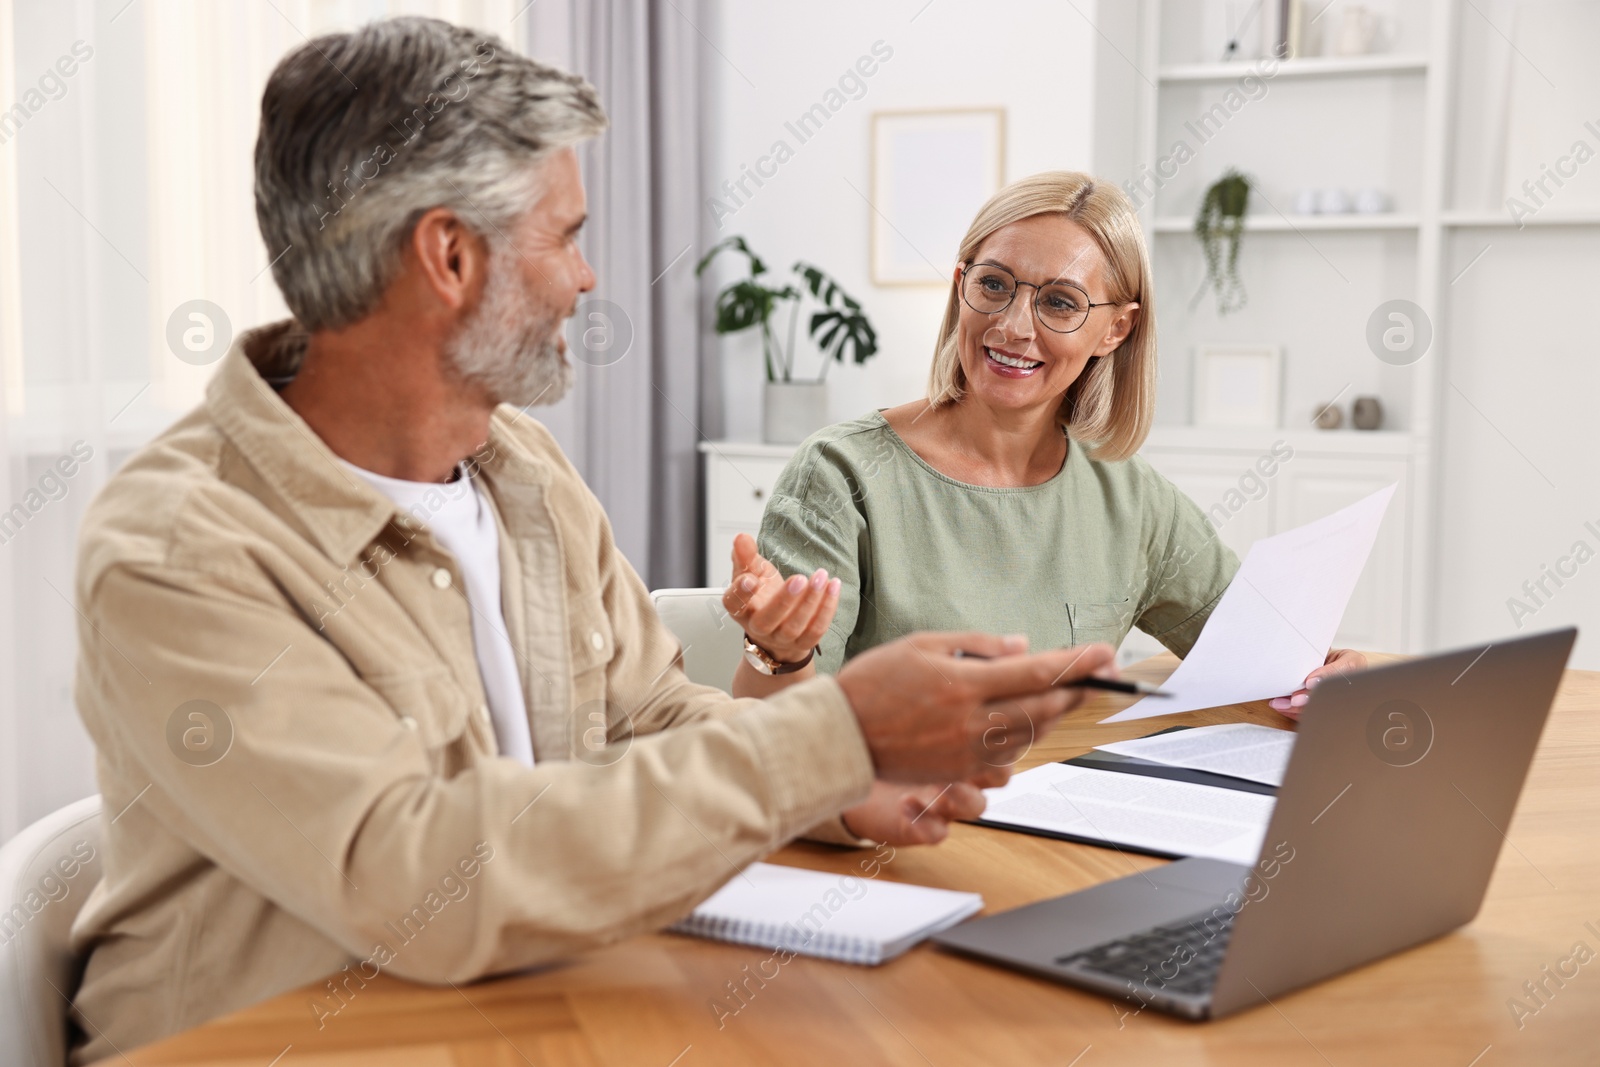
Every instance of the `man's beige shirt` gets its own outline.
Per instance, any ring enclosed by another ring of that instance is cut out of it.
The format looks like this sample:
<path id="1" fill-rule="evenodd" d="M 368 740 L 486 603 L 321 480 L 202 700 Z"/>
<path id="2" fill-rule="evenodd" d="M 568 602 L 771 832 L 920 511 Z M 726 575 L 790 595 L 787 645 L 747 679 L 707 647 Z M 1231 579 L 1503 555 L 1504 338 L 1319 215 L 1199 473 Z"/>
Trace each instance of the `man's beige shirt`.
<path id="1" fill-rule="evenodd" d="M 471 613 L 457 564 L 418 522 L 346 470 L 265 380 L 294 365 L 305 334 L 283 322 L 243 336 L 219 368 L 205 402 L 127 463 L 93 503 L 82 530 L 75 595 L 81 615 L 77 704 L 95 743 L 104 807 L 103 875 L 73 927 L 73 948 L 88 959 L 72 1017 L 86 1036 L 71 1061 L 86 1064 L 340 971 L 339 981 L 307 996 L 307 1011 L 327 1025 L 377 970 L 419 981 L 460 982 L 549 960 L 675 921 L 748 863 L 866 796 L 873 775 L 869 755 L 849 705 L 833 679 L 815 679 L 761 703 L 689 683 L 677 665 L 678 644 L 657 618 L 643 584 L 616 548 L 603 510 L 543 426 L 510 408 L 499 409 L 476 463 L 501 525 L 504 619 L 520 664 L 537 766 L 498 756 L 473 646 Z"/>

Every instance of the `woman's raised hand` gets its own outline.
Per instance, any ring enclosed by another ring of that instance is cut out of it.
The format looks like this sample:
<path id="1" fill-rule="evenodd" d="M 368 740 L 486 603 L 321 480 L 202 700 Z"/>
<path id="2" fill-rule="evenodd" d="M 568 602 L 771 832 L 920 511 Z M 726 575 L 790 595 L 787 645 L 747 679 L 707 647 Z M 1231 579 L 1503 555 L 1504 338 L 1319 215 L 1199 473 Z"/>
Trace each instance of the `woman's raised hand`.
<path id="1" fill-rule="evenodd" d="M 814 650 L 832 622 L 838 606 L 841 582 L 820 569 L 808 577 L 799 573 L 786 579 L 775 566 L 758 553 L 755 541 L 749 534 L 738 534 L 732 547 L 733 575 L 723 597 L 724 607 L 754 643 L 783 663 L 799 662 Z"/>

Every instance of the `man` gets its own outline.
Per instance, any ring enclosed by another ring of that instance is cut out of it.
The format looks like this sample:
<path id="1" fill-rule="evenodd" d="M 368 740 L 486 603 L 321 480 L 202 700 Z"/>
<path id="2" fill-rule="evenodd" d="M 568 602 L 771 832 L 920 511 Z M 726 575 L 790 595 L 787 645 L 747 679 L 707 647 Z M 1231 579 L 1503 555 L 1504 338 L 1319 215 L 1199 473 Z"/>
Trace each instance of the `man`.
<path id="1" fill-rule="evenodd" d="M 975 634 L 913 636 L 763 703 L 688 684 L 642 584 L 616 550 L 603 511 L 527 407 L 559 398 L 571 380 L 560 328 L 594 278 L 575 243 L 586 210 L 573 145 L 603 129 L 604 116 L 588 84 L 515 55 L 499 40 L 432 20 L 399 19 L 310 42 L 280 63 L 265 90 L 256 158 L 257 216 L 294 318 L 241 336 L 198 407 L 123 468 L 94 504 L 83 528 L 77 589 L 82 615 L 78 706 L 96 742 L 105 810 L 104 874 L 73 929 L 87 965 L 72 1017 L 82 1033 L 72 1059 L 83 1064 L 333 973 L 307 1004 L 323 1026 L 380 970 L 427 982 L 459 982 L 552 959 L 675 921 L 745 865 L 805 831 L 848 842 L 836 816 L 880 779 L 933 786 L 881 820 L 888 836 L 921 841 L 912 809 L 935 828 L 982 805 L 973 786 L 1003 782 L 1009 755 L 1078 699 L 1051 684 L 1108 668 L 1108 647 L 1021 656 L 1019 641 Z M 957 647 L 1001 658 L 985 663 L 950 656 Z"/>

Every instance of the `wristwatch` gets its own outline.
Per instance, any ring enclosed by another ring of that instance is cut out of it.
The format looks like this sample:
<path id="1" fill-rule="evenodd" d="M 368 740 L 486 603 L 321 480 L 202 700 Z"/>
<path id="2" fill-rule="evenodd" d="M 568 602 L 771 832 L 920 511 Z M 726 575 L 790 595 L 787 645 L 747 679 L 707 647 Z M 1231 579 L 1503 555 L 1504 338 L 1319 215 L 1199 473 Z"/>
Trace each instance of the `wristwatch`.
<path id="1" fill-rule="evenodd" d="M 790 663 L 783 662 L 755 643 L 745 633 L 744 638 L 744 656 L 746 661 L 760 673 L 770 676 L 784 675 L 800 670 L 809 664 L 814 657 L 815 649 L 809 651 L 802 660 Z"/>

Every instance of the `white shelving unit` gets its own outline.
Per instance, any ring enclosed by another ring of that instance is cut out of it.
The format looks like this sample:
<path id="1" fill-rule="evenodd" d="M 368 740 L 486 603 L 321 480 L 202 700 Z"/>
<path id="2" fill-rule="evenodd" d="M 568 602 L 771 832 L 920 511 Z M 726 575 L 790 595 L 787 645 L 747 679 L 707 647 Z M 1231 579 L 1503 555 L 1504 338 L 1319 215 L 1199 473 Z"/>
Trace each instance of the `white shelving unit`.
<path id="1" fill-rule="evenodd" d="M 1403 482 L 1342 637 L 1366 647 L 1419 650 L 1429 641 L 1431 519 L 1435 510 L 1435 443 L 1444 337 L 1418 362 L 1402 368 L 1381 363 L 1365 343 L 1365 320 L 1384 300 L 1398 298 L 1437 308 L 1442 291 L 1441 250 L 1450 226 L 1512 225 L 1508 217 L 1462 213 L 1446 216 L 1445 161 L 1451 120 L 1456 0 L 1396 0 L 1400 36 L 1389 53 L 1349 57 L 1306 57 L 1279 61 L 1268 78 L 1255 61 L 1201 62 L 1199 6 L 1188 0 L 1142 0 L 1136 16 L 1122 21 L 1123 40 L 1138 40 L 1131 64 L 1157 77 L 1129 77 L 1122 95 L 1099 86 L 1097 122 L 1127 123 L 1134 174 L 1102 166 L 1105 177 L 1141 179 L 1182 140 L 1195 152 L 1172 179 L 1148 183 L 1140 208 L 1156 275 L 1165 386 L 1146 456 L 1206 507 L 1277 441 L 1291 442 L 1296 455 L 1251 515 L 1218 528 L 1225 540 L 1240 544 L 1347 503 L 1391 479 Z M 1189 425 L 1189 362 L 1198 344 L 1275 343 L 1284 349 L 1284 427 L 1227 432 Z M 1251 300 L 1243 310 L 1224 318 L 1190 299 L 1204 269 L 1192 231 L 1201 192 L 1231 166 L 1254 179 L 1241 263 Z M 1298 215 L 1289 211 L 1295 189 L 1326 186 L 1384 188 L 1396 209 L 1384 214 Z M 1354 395 L 1379 395 L 1389 429 L 1375 433 L 1314 431 L 1306 420 L 1349 381 L 1340 399 L 1347 410 Z"/>
<path id="2" fill-rule="evenodd" d="M 1378 73 L 1424 73 L 1429 66 L 1428 55 L 1386 55 L 1380 54 L 1354 57 L 1312 57 L 1292 59 L 1282 62 L 1273 78 L 1332 77 Z M 1159 70 L 1159 80 L 1170 82 L 1210 82 L 1235 80 L 1248 64 L 1241 62 L 1181 64 L 1162 66 Z"/>
<path id="3" fill-rule="evenodd" d="M 1513 228 L 1534 227 L 1591 226 L 1600 225 L 1600 210 L 1590 211 L 1568 211 L 1541 211 L 1519 220 L 1512 218 L 1508 212 L 1484 211 L 1451 211 L 1444 214 L 1443 225 L 1452 228 Z"/>
<path id="4" fill-rule="evenodd" d="M 1508 20 L 1468 0 L 1379 0 L 1392 33 L 1384 55 L 1284 60 L 1269 78 L 1248 57 L 1221 64 L 1220 30 L 1205 25 L 1208 0 L 1143 0 L 1099 7 L 1093 170 L 1103 178 L 1134 188 L 1154 262 L 1163 371 L 1157 425 L 1146 450 L 1199 498 L 1222 489 L 1228 465 L 1281 433 L 1302 454 L 1308 409 L 1355 382 L 1343 396 L 1379 395 L 1388 415 L 1382 441 L 1346 432 L 1313 443 L 1337 453 L 1301 470 L 1402 457 L 1406 472 L 1402 565 L 1394 579 L 1404 618 L 1395 648 L 1418 652 L 1491 636 L 1515 625 L 1505 596 L 1544 565 L 1575 501 L 1596 499 L 1600 478 L 1573 445 L 1572 427 L 1583 425 L 1600 374 L 1587 357 L 1580 323 L 1600 270 L 1600 191 L 1592 162 L 1546 187 L 1542 178 L 1579 138 L 1592 145 L 1600 102 L 1585 42 L 1600 21 L 1593 13 Z M 1199 343 L 1279 344 L 1284 352 L 1284 429 L 1245 436 L 1190 426 L 1190 356 Z M 1231 166 L 1254 179 L 1239 263 L 1250 299 L 1244 311 L 1224 318 L 1192 299 L 1204 268 L 1191 223 L 1205 188 Z M 1431 349 L 1411 366 L 1381 364 L 1367 348 L 1365 319 L 1387 299 L 1418 303 L 1433 325 Z M 1392 195 L 1393 215 L 1302 217 L 1289 211 L 1297 189 L 1382 187 Z M 1582 585 L 1540 616 L 1540 624 L 1584 623 L 1600 606 L 1600 593 Z M 1272 501 L 1232 521 L 1223 536 L 1240 538 L 1252 521 L 1263 531 L 1289 512 Z M 1506 308 L 1542 305 L 1572 312 L 1517 320 Z M 1332 0 L 1324 25 L 1336 25 L 1348 0 Z M 1533 209 L 1512 217 L 1510 197 Z M 1576 664 L 1595 662 L 1581 644 Z M 1578 107 L 1552 110 L 1554 97 Z"/>
<path id="5" fill-rule="evenodd" d="M 1352 231 L 1416 230 L 1421 224 L 1420 217 L 1414 214 L 1383 213 L 1378 214 L 1302 215 L 1280 215 L 1250 214 L 1245 217 L 1245 232 Z M 1193 230 L 1194 219 L 1183 216 L 1157 217 L 1150 228 L 1157 233 L 1187 233 Z"/>

